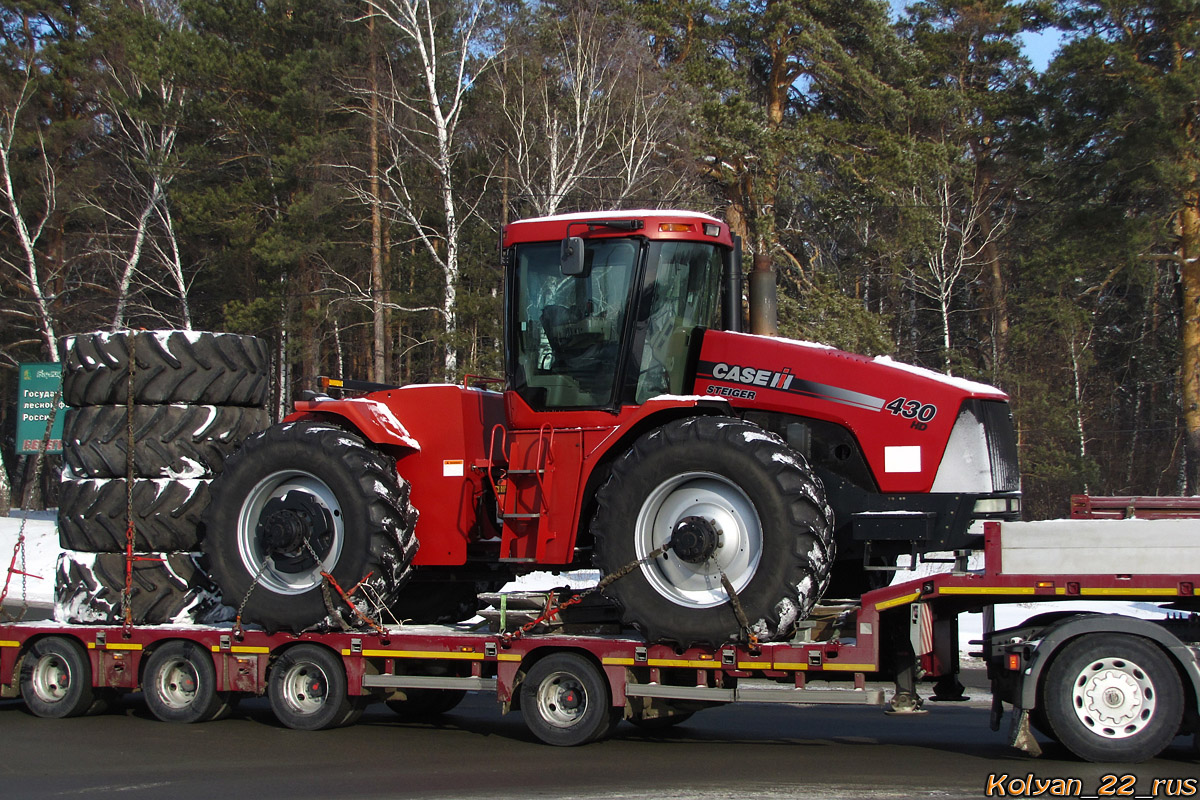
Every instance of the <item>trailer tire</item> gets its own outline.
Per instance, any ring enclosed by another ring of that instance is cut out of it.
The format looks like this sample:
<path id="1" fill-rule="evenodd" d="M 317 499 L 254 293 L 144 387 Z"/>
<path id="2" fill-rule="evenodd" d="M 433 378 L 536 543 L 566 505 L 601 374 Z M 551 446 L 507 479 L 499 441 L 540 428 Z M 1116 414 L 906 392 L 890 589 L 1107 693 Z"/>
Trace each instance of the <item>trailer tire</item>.
<path id="1" fill-rule="evenodd" d="M 621 709 L 611 706 L 611 695 L 606 677 L 593 662 L 581 655 L 567 652 L 551 654 L 536 662 L 529 670 L 520 686 L 520 705 L 522 716 L 528 728 L 542 742 L 558 746 L 577 746 L 603 738 L 610 734 L 621 718 Z"/>
<path id="2" fill-rule="evenodd" d="M 94 689 L 91 682 L 92 672 L 90 662 L 84 648 L 72 638 L 52 636 L 35 641 L 22 658 L 20 670 L 20 693 L 27 707 L 34 715 L 44 718 L 66 718 L 98 713 L 107 708 L 108 694 Z"/>
<path id="3" fill-rule="evenodd" d="M 417 515 L 409 502 L 409 487 L 397 474 L 393 459 L 367 446 L 359 436 L 328 423 L 306 421 L 277 425 L 251 437 L 227 462 L 223 474 L 214 480 L 202 545 L 209 574 L 220 587 L 226 603 L 243 608 L 243 619 L 263 626 L 267 631 L 321 629 L 336 627 L 326 603 L 326 590 L 346 623 L 358 623 L 357 615 L 326 587 L 321 572 L 328 572 L 346 592 L 364 581 L 371 600 L 390 606 L 410 573 L 416 542 L 413 533 Z M 365 600 L 357 599 L 362 611 L 370 611 Z"/>
<path id="4" fill-rule="evenodd" d="M 301 644 L 287 649 L 274 663 L 268 681 L 268 693 L 272 709 L 277 719 L 286 727 L 297 730 L 321 730 L 351 724 L 363 711 L 362 703 L 348 695 L 348 683 L 343 663 L 333 652 L 321 645 Z"/>
<path id="5" fill-rule="evenodd" d="M 387 700 L 386 705 L 402 720 L 408 722 L 419 722 L 431 720 L 457 707 L 465 698 L 466 694 L 465 690 L 441 689 L 421 689 L 405 688 L 406 700 Z"/>
<path id="6" fill-rule="evenodd" d="M 216 672 L 211 655 L 193 642 L 178 640 L 161 644 L 147 659 L 142 680 L 143 691 L 147 707 L 156 718 L 167 722 L 190 723 L 210 721 L 227 712 L 231 706 L 228 694 L 216 691 Z"/>
<path id="7" fill-rule="evenodd" d="M 174 404 L 170 405 L 137 405 L 132 408 L 132 430 L 134 442 L 134 478 L 202 478 L 217 474 L 222 470 L 224 461 L 245 438 L 270 426 L 269 414 L 264 409 L 248 407 Z M 127 478 L 127 452 L 130 435 L 130 415 L 127 407 L 111 405 L 68 408 L 65 413 L 63 440 L 63 459 L 75 478 Z"/>
<path id="8" fill-rule="evenodd" d="M 135 479 L 132 495 L 132 506 L 135 535 L 134 549 L 138 552 L 191 552 L 199 549 L 200 525 L 210 500 L 209 478 L 176 479 Z M 61 481 L 57 519 L 60 544 L 66 550 L 101 553 L 125 553 L 129 505 L 128 484 L 124 478 L 102 479 L 68 479 Z"/>
<path id="9" fill-rule="evenodd" d="M 1139 762 L 1153 757 L 1163 750 L 1178 733 L 1184 708 L 1183 692 L 1179 674 L 1170 660 L 1156 645 L 1141 637 L 1123 634 L 1103 633 L 1082 636 L 1066 645 L 1049 666 L 1041 692 L 1046 701 L 1045 716 L 1054 737 L 1078 757 L 1093 762 Z"/>
<path id="10" fill-rule="evenodd" d="M 184 331 L 123 331 L 97 332 L 65 337 L 59 342 L 63 365 L 63 400 L 70 406 L 125 404 L 129 391 L 129 366 L 131 349 L 136 351 L 133 392 L 135 403 L 152 405 L 176 403 L 249 406 L 261 406 L 266 402 L 269 385 L 269 354 L 265 340 L 237 334 Z"/>
<path id="11" fill-rule="evenodd" d="M 715 646 L 743 635 L 734 607 L 720 579 L 723 571 L 734 588 L 752 633 L 762 641 L 784 638 L 809 614 L 827 586 L 834 555 L 832 512 L 825 500 L 822 484 L 802 457 L 778 437 L 749 422 L 722 417 L 695 417 L 671 422 L 640 437 L 613 465 L 610 478 L 597 494 L 598 509 L 592 523 L 596 565 L 608 575 L 674 539 L 673 549 L 610 585 L 606 592 L 621 608 L 624 621 L 639 628 L 651 640 Z"/>

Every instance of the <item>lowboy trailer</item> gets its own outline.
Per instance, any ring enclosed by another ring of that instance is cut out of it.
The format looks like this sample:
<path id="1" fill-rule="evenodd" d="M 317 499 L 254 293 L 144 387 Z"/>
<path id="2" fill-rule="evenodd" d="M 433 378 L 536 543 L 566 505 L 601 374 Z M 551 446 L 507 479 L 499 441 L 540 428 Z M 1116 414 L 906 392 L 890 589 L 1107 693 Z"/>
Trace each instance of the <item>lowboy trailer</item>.
<path id="1" fill-rule="evenodd" d="M 351 632 L 293 634 L 208 626 L 108 626 L 19 623 L 0 626 L 0 697 L 21 697 L 36 716 L 65 717 L 98 712 L 116 693 L 141 690 L 152 713 L 166 721 L 208 721 L 225 715 L 239 695 L 267 695 L 280 723 L 295 729 L 322 729 L 350 723 L 369 702 L 382 700 L 407 719 L 443 713 L 470 691 L 494 695 L 505 711 L 519 710 L 532 733 L 550 745 L 577 745 L 603 738 L 623 719 L 648 727 L 672 725 L 707 707 L 729 703 L 888 705 L 894 714 L 919 711 L 918 682 L 932 682 L 935 696 L 949 700 L 960 694 L 957 615 L 1009 603 L 1111 599 L 1169 604 L 1180 612 L 1155 621 L 1114 614 L 1061 612 L 1037 615 L 1019 626 L 985 633 L 983 649 L 993 693 L 992 725 L 997 731 L 1008 705 L 1010 743 L 1035 754 L 1039 751 L 1031 726 L 1087 760 L 1132 762 L 1154 757 L 1180 734 L 1200 731 L 1200 605 L 1196 597 L 1200 543 L 1189 520 L 1068 521 L 1045 523 L 988 522 L 985 527 L 982 569 L 968 569 L 964 552 L 949 571 L 870 591 L 852 604 L 823 606 L 791 641 L 683 648 L 648 642 L 632 631 L 573 633 L 573 625 L 525 635 L 466 626 L 403 625 Z M 868 681 L 894 681 L 894 693 L 868 688 Z"/>

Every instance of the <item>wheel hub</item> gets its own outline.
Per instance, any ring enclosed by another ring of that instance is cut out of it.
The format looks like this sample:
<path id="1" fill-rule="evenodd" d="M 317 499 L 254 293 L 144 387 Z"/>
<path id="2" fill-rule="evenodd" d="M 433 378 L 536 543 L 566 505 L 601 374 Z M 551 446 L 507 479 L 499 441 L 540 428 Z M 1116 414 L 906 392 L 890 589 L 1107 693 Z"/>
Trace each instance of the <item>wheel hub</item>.
<path id="1" fill-rule="evenodd" d="M 263 552 L 272 559 L 277 570 L 288 573 L 295 573 L 311 570 L 317 562 L 312 553 L 322 558 L 329 550 L 332 532 L 332 522 L 325 508 L 309 493 L 293 489 L 281 497 L 271 499 L 264 507 L 255 533 Z"/>
<path id="2" fill-rule="evenodd" d="M 710 520 L 697 516 L 688 516 L 679 520 L 670 537 L 671 550 L 679 559 L 692 564 L 700 564 L 712 558 L 720 543 L 720 531 Z"/>
<path id="3" fill-rule="evenodd" d="M 1103 659 L 1089 666 L 1075 683 L 1073 700 L 1076 714 L 1083 723 L 1096 733 L 1107 738 L 1126 738 L 1140 731 L 1153 717 L 1156 704 L 1154 688 L 1147 675 L 1136 665 L 1122 659 Z"/>

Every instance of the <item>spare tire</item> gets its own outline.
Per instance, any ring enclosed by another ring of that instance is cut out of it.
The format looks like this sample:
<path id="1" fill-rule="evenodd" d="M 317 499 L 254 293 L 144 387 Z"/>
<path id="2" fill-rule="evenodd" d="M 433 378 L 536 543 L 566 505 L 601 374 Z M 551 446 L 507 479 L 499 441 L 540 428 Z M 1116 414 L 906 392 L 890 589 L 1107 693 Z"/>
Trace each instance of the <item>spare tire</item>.
<path id="1" fill-rule="evenodd" d="M 225 460 L 247 436 L 269 427 L 270 419 L 267 410 L 251 407 L 172 404 L 168 405 L 134 405 L 132 411 L 132 429 L 134 444 L 134 478 L 204 478 L 220 473 Z M 109 405 L 69 408 L 65 413 L 62 457 L 76 478 L 117 478 L 126 476 L 128 443 L 130 436 L 130 416 L 127 406 Z"/>
<path id="2" fill-rule="evenodd" d="M 70 406 L 125 404 L 128 394 L 130 352 L 136 351 L 133 391 L 135 403 L 151 405 L 178 403 L 249 406 L 262 406 L 267 399 L 269 386 L 269 353 L 265 340 L 237 334 L 186 331 L 126 331 L 98 332 L 65 337 L 60 342 L 63 371 L 63 400 Z"/>
<path id="3" fill-rule="evenodd" d="M 135 531 L 135 549 L 139 552 L 191 552 L 199 550 L 201 517 L 209 504 L 209 479 L 136 479 L 133 488 L 132 506 Z M 123 479 L 66 479 L 61 482 L 58 519 L 60 545 L 65 549 L 83 552 L 125 553 L 128 519 L 127 482 Z"/>
<path id="4" fill-rule="evenodd" d="M 139 554 L 132 563 L 131 578 L 132 620 L 134 624 L 209 623 L 218 621 L 223 613 L 213 586 L 197 567 L 192 556 L 185 553 Z M 99 554 L 64 552 L 59 555 L 55 580 L 55 620 L 75 624 L 121 624 L 124 620 L 123 602 L 126 566 L 125 554 Z"/>
<path id="5" fill-rule="evenodd" d="M 368 445 L 360 436 L 325 422 L 303 421 L 276 425 L 249 438 L 227 461 L 223 473 L 213 481 L 211 505 L 205 519 L 204 564 L 229 604 L 244 608 L 243 618 L 270 631 L 332 628 L 339 624 L 327 607 L 326 594 L 344 621 L 358 625 L 357 615 L 326 586 L 322 573 L 328 573 L 347 593 L 363 581 L 366 587 L 353 599 L 362 612 L 373 612 L 372 602 L 390 606 L 410 574 L 417 543 L 413 534 L 417 516 L 409 501 L 409 486 L 397 473 L 394 459 Z"/>
<path id="6" fill-rule="evenodd" d="M 624 621 L 639 628 L 652 641 L 667 640 L 683 645 L 718 645 L 751 634 L 764 641 L 786 638 L 809 613 L 826 588 L 834 554 L 832 515 L 821 484 L 805 460 L 779 437 L 743 420 L 720 417 L 695 417 L 668 423 L 640 437 L 613 465 L 610 478 L 597 494 L 598 509 L 592 524 L 595 564 L 608 574 L 643 558 L 670 540 L 672 549 L 611 584 L 605 591 L 621 607 Z M 721 575 L 729 580 L 744 612 L 749 630 L 743 630 Z"/>

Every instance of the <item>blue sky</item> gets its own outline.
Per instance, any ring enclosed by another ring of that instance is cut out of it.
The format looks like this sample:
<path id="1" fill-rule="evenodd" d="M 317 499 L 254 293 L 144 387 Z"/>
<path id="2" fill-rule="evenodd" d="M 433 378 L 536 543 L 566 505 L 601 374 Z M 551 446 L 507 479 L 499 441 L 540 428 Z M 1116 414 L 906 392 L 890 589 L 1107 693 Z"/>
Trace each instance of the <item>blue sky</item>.
<path id="1" fill-rule="evenodd" d="M 1063 40 L 1063 32 L 1057 29 L 1052 29 L 1039 33 L 1026 34 L 1021 37 L 1025 54 L 1038 72 L 1043 71 L 1052 59 Z M 897 16 L 903 14 L 904 8 L 912 0 L 890 0 L 893 13 Z"/>

